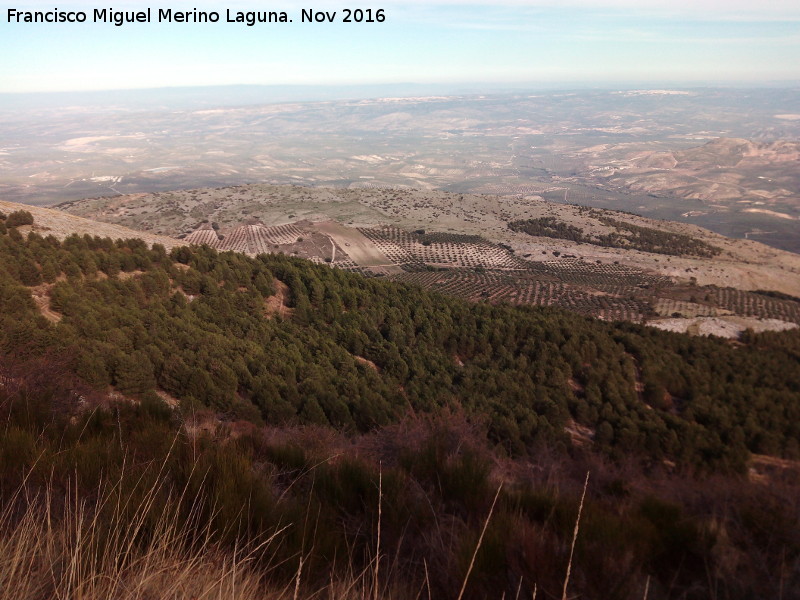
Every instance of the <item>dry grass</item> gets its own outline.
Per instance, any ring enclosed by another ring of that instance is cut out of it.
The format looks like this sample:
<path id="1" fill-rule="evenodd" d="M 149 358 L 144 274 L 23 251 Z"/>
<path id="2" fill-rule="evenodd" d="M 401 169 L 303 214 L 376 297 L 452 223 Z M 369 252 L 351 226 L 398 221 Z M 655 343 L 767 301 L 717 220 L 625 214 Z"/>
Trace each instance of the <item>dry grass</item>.
<path id="1" fill-rule="evenodd" d="M 476 558 L 480 549 L 487 529 L 495 508 L 499 496 L 502 488 L 502 482 L 498 487 L 488 514 L 485 521 L 474 552 L 470 561 L 470 563 L 464 578 L 461 589 L 458 596 L 458 600 L 461 600 L 464 595 L 469 579 L 475 563 Z"/>
<path id="2" fill-rule="evenodd" d="M 587 471 L 576 520 L 569 557 L 562 594 L 562 600 L 568 600 L 567 592 L 571 571 L 575 547 L 576 544 L 580 526 L 580 521 L 589 480 L 590 473 Z"/>
<path id="3" fill-rule="evenodd" d="M 130 514 L 126 501 L 112 486 L 103 491 L 99 502 L 89 503 L 68 490 L 65 502 L 57 502 L 51 489 L 30 497 L 23 488 L 0 515 L 0 600 L 64 599 L 87 600 L 112 598 L 122 600 L 155 598 L 207 600 L 221 598 L 240 600 L 272 598 L 264 590 L 259 573 L 251 565 L 271 539 L 256 547 L 224 550 L 210 540 L 210 530 L 192 531 L 192 519 L 179 526 L 175 510 L 165 510 L 151 523 L 153 504 L 158 490 L 149 490 Z"/>
<path id="4" fill-rule="evenodd" d="M 351 566 L 323 587 L 308 589 L 300 583 L 304 560 L 301 554 L 295 580 L 289 585 L 279 585 L 270 580 L 273 560 L 271 550 L 291 524 L 284 526 L 259 542 L 231 548 L 218 543 L 212 525 L 200 525 L 202 507 L 192 502 L 188 518 L 180 510 L 187 505 L 187 489 L 179 497 L 170 496 L 163 502 L 163 477 L 158 477 L 160 482 L 149 489 L 122 490 L 121 483 L 104 485 L 90 501 L 73 487 L 58 493 L 53 484 L 36 493 L 26 481 L 5 501 L 0 516 L 0 600 L 281 600 L 298 599 L 360 600 L 396 597 L 395 591 L 379 585 L 380 546 L 376 546 L 376 556 L 365 569 Z"/>

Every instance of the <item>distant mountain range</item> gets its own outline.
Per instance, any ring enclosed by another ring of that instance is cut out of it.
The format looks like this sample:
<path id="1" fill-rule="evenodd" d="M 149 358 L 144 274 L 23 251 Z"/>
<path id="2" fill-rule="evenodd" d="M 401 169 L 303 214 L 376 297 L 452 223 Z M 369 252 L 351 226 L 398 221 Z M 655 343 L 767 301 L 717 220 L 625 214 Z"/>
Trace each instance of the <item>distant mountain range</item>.
<path id="1" fill-rule="evenodd" d="M 541 199 L 618 210 L 698 225 L 728 236 L 758 240 L 778 248 L 800 252 L 798 229 L 798 160 L 792 157 L 800 136 L 800 93 L 795 89 L 664 89 L 475 91 L 403 86 L 356 91 L 328 89 L 311 102 L 306 89 L 236 88 L 146 90 L 127 95 L 112 91 L 91 96 L 42 96 L 46 101 L 11 99 L 17 106 L 0 107 L 0 198 L 40 205 L 90 197 L 260 183 L 291 184 L 345 188 L 419 189 L 502 195 L 536 202 Z"/>

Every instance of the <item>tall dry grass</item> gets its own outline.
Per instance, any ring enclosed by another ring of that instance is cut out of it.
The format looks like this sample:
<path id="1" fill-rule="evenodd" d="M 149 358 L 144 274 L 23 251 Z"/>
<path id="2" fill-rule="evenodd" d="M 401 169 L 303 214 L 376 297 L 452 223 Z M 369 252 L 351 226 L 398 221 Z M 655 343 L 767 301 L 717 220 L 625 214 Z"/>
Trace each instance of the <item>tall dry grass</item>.
<path id="1" fill-rule="evenodd" d="M 362 600 L 379 597 L 390 600 L 396 596 L 386 585 L 378 586 L 379 553 L 365 569 L 346 569 L 340 578 L 312 590 L 304 589 L 299 585 L 302 566 L 298 568 L 297 583 L 282 587 L 270 581 L 271 548 L 280 542 L 280 536 L 290 525 L 277 530 L 260 542 L 232 548 L 213 541 L 217 538 L 211 524 L 200 526 L 201 506 L 192 506 L 188 519 L 181 511 L 182 497 L 168 498 L 165 509 L 156 500 L 161 491 L 159 484 L 138 495 L 122 496 L 118 485 L 104 485 L 95 499 L 81 498 L 72 488 L 58 492 L 51 485 L 36 493 L 24 484 L 8 500 L 0 513 L 0 600 L 280 600 L 299 599 Z M 131 506 L 131 497 L 138 497 Z"/>
<path id="2" fill-rule="evenodd" d="M 126 501 L 112 486 L 104 489 L 97 500 L 90 502 L 69 490 L 63 495 L 58 495 L 49 487 L 34 495 L 26 488 L 21 488 L 0 514 L 0 599 L 19 600 L 180 599 L 209 600 L 213 599 L 252 600 L 274 597 L 264 587 L 258 570 L 253 568 L 254 561 L 272 540 L 248 548 L 224 549 L 211 540 L 209 528 L 195 530 L 192 519 L 178 519 L 178 502 L 168 502 L 168 509 L 153 517 L 154 499 L 158 490 L 149 490 L 135 507 L 126 506 Z"/>
<path id="3" fill-rule="evenodd" d="M 0 599 L 256 598 L 290 600 L 394 600 L 575 597 L 627 600 L 687 596 L 710 598 L 794 597 L 798 560 L 792 545 L 796 539 L 797 484 L 770 498 L 765 489 L 722 479 L 713 484 L 714 494 L 697 483 L 671 476 L 649 482 L 632 468 L 612 466 L 591 458 L 537 454 L 538 467 L 494 455 L 483 437 L 458 416 L 418 419 L 354 439 L 322 429 L 286 428 L 239 436 L 191 434 L 169 414 L 144 406 L 117 406 L 52 426 L 53 414 L 19 402 L 25 410 L 7 411 L 8 426 L 0 427 Z M 738 545 L 751 529 L 775 549 L 767 554 L 763 544 Z M 742 567 L 763 568 L 763 575 L 743 573 Z M 713 529 L 704 527 L 703 515 L 714 515 Z M 725 506 L 733 518 L 718 517 Z M 587 491 L 589 469 L 592 474 L 592 492 Z"/>

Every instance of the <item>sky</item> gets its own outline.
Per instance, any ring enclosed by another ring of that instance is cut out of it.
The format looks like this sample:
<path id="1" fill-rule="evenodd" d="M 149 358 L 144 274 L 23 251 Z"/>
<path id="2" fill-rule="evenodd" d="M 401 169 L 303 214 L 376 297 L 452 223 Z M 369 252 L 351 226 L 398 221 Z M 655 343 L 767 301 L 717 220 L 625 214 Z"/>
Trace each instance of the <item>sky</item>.
<path id="1" fill-rule="evenodd" d="M 72 91 L 242 84 L 275 85 L 354 85 L 400 83 L 443 84 L 476 83 L 548 86 L 569 84 L 597 86 L 623 84 L 650 87 L 669 84 L 704 85 L 797 84 L 800 80 L 800 2 L 796 0 L 544 0 L 456 1 L 378 0 L 372 4 L 339 0 L 257 2 L 250 0 L 220 0 L 87 3 L 83 0 L 22 1 L 0 4 L 0 92 Z M 142 10 L 152 8 L 154 22 L 116 25 L 109 23 L 9 23 L 7 11 L 86 11 L 91 21 L 93 9 Z M 158 9 L 217 11 L 221 20 L 216 24 L 155 22 Z M 246 25 L 225 23 L 227 11 L 286 11 L 293 22 Z M 341 23 L 345 8 L 384 9 L 384 23 Z M 335 23 L 300 23 L 301 8 L 336 12 Z"/>

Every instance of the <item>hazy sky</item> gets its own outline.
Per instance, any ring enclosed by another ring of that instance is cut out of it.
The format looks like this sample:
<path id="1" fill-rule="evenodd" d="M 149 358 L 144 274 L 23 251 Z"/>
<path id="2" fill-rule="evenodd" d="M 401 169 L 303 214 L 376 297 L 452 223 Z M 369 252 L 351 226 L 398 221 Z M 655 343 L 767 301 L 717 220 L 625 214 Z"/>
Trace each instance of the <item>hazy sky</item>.
<path id="1" fill-rule="evenodd" d="M 192 85 L 245 84 L 318 84 L 502 82 L 544 84 L 569 82 L 595 84 L 626 82 L 645 85 L 664 83 L 753 83 L 800 80 L 800 0 L 673 0 L 667 1 L 629 0 L 437 1 L 381 1 L 373 3 L 321 0 L 316 2 L 184 1 L 97 3 L 67 0 L 4 2 L 0 15 L 0 92 L 90 90 Z M 60 11 L 86 10 L 91 21 L 93 8 L 136 10 L 161 8 L 216 11 L 222 16 L 217 24 L 94 24 L 29 24 L 8 22 L 8 9 L 48 11 L 57 7 Z M 385 9 L 385 23 L 301 24 L 300 8 L 335 11 L 340 21 L 344 7 Z M 227 10 L 286 10 L 294 23 L 245 25 L 224 23 Z"/>

